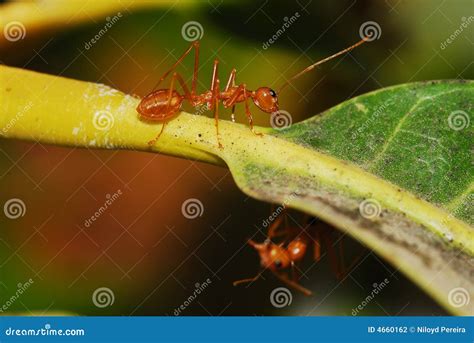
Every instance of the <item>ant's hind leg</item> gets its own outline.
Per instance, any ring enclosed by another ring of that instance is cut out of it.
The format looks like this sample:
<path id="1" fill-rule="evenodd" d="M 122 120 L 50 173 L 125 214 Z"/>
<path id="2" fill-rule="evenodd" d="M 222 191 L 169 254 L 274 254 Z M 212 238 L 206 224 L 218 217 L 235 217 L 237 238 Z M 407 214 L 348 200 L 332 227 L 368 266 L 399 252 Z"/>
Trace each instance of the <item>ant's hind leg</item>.
<path id="1" fill-rule="evenodd" d="M 199 57 L 199 49 L 200 43 L 199 41 L 195 41 L 191 43 L 191 44 L 188 48 L 178 59 L 169 70 L 165 72 L 154 87 L 153 89 L 156 89 L 159 85 L 171 72 L 175 70 L 177 66 L 181 63 L 186 56 L 191 52 L 194 47 L 195 51 L 195 60 L 193 74 L 192 86 L 191 91 L 193 95 L 195 94 L 197 82 L 198 73 Z"/>
<path id="2" fill-rule="evenodd" d="M 168 97 L 167 106 L 166 110 L 168 111 L 171 104 L 172 97 L 174 89 L 174 84 L 176 79 L 179 77 L 177 73 L 174 73 L 171 80 Z M 163 132 L 165 127 L 167 123 L 167 121 L 164 121 L 163 123 L 160 131 L 156 137 L 148 142 L 148 145 L 151 146 L 155 144 L 158 140 Z"/>
<path id="3" fill-rule="evenodd" d="M 149 147 L 150 146 L 153 146 L 158 140 L 163 132 L 165 127 L 167 123 L 168 122 L 163 122 L 161 129 L 157 136 L 153 139 L 148 142 Z"/>

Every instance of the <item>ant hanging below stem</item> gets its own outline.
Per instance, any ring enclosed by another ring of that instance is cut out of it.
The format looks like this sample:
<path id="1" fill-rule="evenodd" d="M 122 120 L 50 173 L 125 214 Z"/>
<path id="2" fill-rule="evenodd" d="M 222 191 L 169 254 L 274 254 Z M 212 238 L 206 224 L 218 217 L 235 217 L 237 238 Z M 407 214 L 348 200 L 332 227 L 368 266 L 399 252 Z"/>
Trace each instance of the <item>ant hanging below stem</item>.
<path id="1" fill-rule="evenodd" d="M 178 114 L 185 99 L 194 107 L 205 105 L 214 112 L 217 142 L 219 149 L 223 147 L 220 141 L 218 121 L 219 117 L 218 110 L 219 102 L 222 102 L 225 108 L 232 108 L 232 119 L 234 119 L 235 104 L 244 102 L 246 114 L 250 129 L 257 135 L 263 135 L 254 131 L 253 119 L 249 106 L 249 98 L 262 112 L 273 113 L 279 110 L 277 93 L 269 87 L 261 87 L 254 91 L 248 90 L 245 83 L 239 85 L 235 85 L 236 69 L 232 69 L 228 81 L 224 90 L 220 91 L 220 81 L 218 77 L 218 59 L 214 61 L 210 90 L 197 94 L 197 84 L 199 61 L 199 53 L 200 41 L 194 41 L 190 46 L 178 59 L 173 65 L 159 80 L 155 88 L 171 74 L 170 88 L 156 90 L 143 97 L 137 108 L 140 118 L 146 121 L 161 122 L 162 126 L 160 131 L 156 137 L 148 142 L 149 145 L 154 145 L 162 134 L 168 121 Z M 193 76 L 190 90 L 180 73 L 173 71 L 194 48 L 195 54 Z M 309 66 L 286 81 L 280 89 L 280 93 L 292 81 L 313 69 L 317 66 L 353 49 L 368 41 L 370 37 L 364 37 L 361 41 L 339 52 Z M 178 94 L 176 82 L 180 85 L 185 95 Z"/>
<path id="2" fill-rule="evenodd" d="M 262 269 L 255 277 L 240 280 L 233 282 L 234 286 L 245 283 L 251 283 L 257 281 L 267 269 L 280 280 L 289 286 L 309 296 L 312 292 L 299 284 L 300 274 L 300 265 L 305 257 L 310 246 L 313 246 L 313 257 L 314 261 L 319 262 L 322 257 L 321 250 L 323 243 L 324 244 L 331 268 L 336 276 L 337 280 L 343 280 L 358 263 L 364 252 L 354 259 L 348 268 L 345 267 L 342 238 L 343 237 L 339 237 L 335 240 L 333 236 L 334 230 L 330 226 L 319 220 L 313 217 L 305 216 L 303 220 L 304 227 L 297 227 L 288 225 L 287 215 L 284 211 L 272 224 L 269 228 L 267 235 L 267 239 L 262 243 L 257 243 L 250 239 L 248 243 L 258 252 Z M 284 239 L 279 243 L 275 243 L 275 239 L 284 235 Z M 279 230 L 282 225 L 283 218 L 285 222 L 283 230 Z"/>

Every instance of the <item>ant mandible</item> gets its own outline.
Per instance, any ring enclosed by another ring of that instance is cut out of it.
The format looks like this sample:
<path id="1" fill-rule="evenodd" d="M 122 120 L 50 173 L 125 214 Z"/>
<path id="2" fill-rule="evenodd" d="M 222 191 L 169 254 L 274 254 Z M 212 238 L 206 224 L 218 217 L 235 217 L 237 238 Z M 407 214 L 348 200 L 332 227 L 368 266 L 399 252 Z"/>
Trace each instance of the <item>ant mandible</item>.
<path id="1" fill-rule="evenodd" d="M 342 237 L 339 237 L 334 243 L 333 233 L 333 229 L 322 221 L 305 216 L 303 222 L 306 227 L 300 227 L 290 226 L 286 223 L 283 231 L 278 232 L 278 229 L 281 225 L 283 218 L 287 219 L 287 214 L 283 213 L 273 222 L 268 231 L 266 240 L 262 243 L 257 243 L 252 240 L 247 241 L 259 254 L 261 267 L 264 269 L 254 277 L 233 282 L 234 286 L 241 284 L 253 282 L 260 278 L 263 272 L 267 269 L 273 273 L 276 277 L 289 286 L 309 296 L 313 293 L 298 283 L 300 277 L 298 265 L 303 261 L 310 245 L 313 245 L 313 259 L 318 263 L 321 258 L 321 248 L 324 243 L 331 267 L 338 280 L 343 280 L 359 261 L 362 256 L 362 254 L 353 260 L 351 264 L 347 269 L 345 266 L 343 252 Z M 276 237 L 285 235 L 283 242 L 278 244 L 273 241 Z"/>
<path id="2" fill-rule="evenodd" d="M 210 90 L 200 94 L 196 93 L 199 61 L 199 41 L 194 41 L 175 63 L 159 80 L 155 88 L 172 73 L 171 79 L 169 88 L 156 90 L 143 97 L 136 110 L 139 114 L 140 120 L 162 122 L 162 128 L 156 137 L 148 142 L 149 145 L 154 145 L 161 135 L 168 121 L 172 119 L 180 111 L 183 101 L 186 100 L 194 107 L 205 105 L 214 112 L 217 142 L 219 149 L 223 147 L 219 139 L 218 110 L 219 101 L 222 101 L 225 108 L 232 107 L 232 119 L 234 118 L 235 104 L 245 102 L 245 111 L 251 130 L 257 135 L 263 135 L 254 131 L 253 124 L 253 118 L 249 108 L 249 98 L 262 112 L 273 113 L 279 110 L 277 93 L 269 87 L 261 87 L 254 91 L 248 90 L 245 83 L 235 85 L 236 68 L 232 69 L 224 91 L 220 91 L 220 81 L 218 77 L 218 59 L 214 61 Z M 190 90 L 181 75 L 177 72 L 173 72 L 182 61 L 194 48 L 195 58 L 192 83 Z M 313 69 L 319 65 L 353 49 L 369 40 L 369 37 L 364 37 L 361 41 L 343 50 L 309 66 L 286 81 L 279 91 L 283 90 L 290 82 Z M 180 85 L 185 95 L 179 94 L 176 88 L 176 80 Z"/>

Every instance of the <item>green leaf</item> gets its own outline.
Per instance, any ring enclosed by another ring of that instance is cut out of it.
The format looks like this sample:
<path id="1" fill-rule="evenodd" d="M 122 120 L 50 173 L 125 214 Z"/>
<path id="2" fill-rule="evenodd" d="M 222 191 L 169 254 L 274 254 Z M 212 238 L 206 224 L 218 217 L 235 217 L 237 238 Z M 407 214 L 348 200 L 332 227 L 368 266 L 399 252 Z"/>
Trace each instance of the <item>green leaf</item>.
<path id="1" fill-rule="evenodd" d="M 358 97 L 343 103 L 320 115 L 282 130 L 257 128 L 264 136 L 256 136 L 246 126 L 224 121 L 219 122 L 223 149 L 217 148 L 214 121 L 205 117 L 182 113 L 170 122 L 156 145 L 150 148 L 146 143 L 158 133 L 162 126 L 140 121 L 135 110 L 139 100 L 102 85 L 71 80 L 0 66 L 0 134 L 5 137 L 36 140 L 47 143 L 114 149 L 121 148 L 160 152 L 228 166 L 241 190 L 255 198 L 292 207 L 321 218 L 356 238 L 410 277 L 445 308 L 456 314 L 474 314 L 469 299 L 474 297 L 474 275 L 473 268 L 474 242 L 472 193 L 472 152 L 473 132 L 469 121 L 474 105 L 474 83 L 457 81 L 414 83 L 385 89 Z"/>

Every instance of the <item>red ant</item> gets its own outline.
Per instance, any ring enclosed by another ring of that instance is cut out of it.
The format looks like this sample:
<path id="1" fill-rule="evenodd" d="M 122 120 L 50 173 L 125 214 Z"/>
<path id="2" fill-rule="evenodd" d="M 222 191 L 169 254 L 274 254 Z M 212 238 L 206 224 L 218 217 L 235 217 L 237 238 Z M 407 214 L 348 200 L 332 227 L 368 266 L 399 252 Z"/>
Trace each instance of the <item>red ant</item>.
<path id="1" fill-rule="evenodd" d="M 167 122 L 175 116 L 180 111 L 183 100 L 188 100 L 193 107 L 207 105 L 208 109 L 214 110 L 214 115 L 218 147 L 222 148 L 219 138 L 218 117 L 218 108 L 220 100 L 226 108 L 232 107 L 232 119 L 234 118 L 235 104 L 245 102 L 245 111 L 251 131 L 258 135 L 263 135 L 254 131 L 253 120 L 249 107 L 249 97 L 256 106 L 266 113 L 273 113 L 279 110 L 277 93 L 269 87 L 261 87 L 254 91 L 248 90 L 245 83 L 239 85 L 235 85 L 236 68 L 232 69 L 225 90 L 220 90 L 220 81 L 218 77 L 218 62 L 217 58 L 214 63 L 210 89 L 202 94 L 196 94 L 199 59 L 199 41 L 194 41 L 169 70 L 159 80 L 155 88 L 173 71 L 194 48 L 195 52 L 194 72 L 190 91 L 180 73 L 173 72 L 169 89 L 160 89 L 153 91 L 140 100 L 137 110 L 142 120 L 154 121 L 163 123 L 161 130 L 156 137 L 148 142 L 149 146 L 155 144 L 162 133 Z M 343 50 L 309 66 L 285 82 L 279 91 L 284 89 L 290 82 L 313 69 L 319 65 L 353 49 L 367 41 L 369 37 L 365 37 L 361 41 Z M 176 80 L 181 85 L 184 95 L 179 94 L 175 86 Z"/>
<path id="2" fill-rule="evenodd" d="M 258 253 L 260 257 L 260 263 L 263 270 L 254 277 L 233 282 L 235 286 L 244 283 L 254 282 L 258 279 L 266 269 L 270 270 L 276 277 L 289 286 L 309 296 L 313 293 L 299 284 L 298 281 L 300 277 L 298 271 L 298 266 L 303 260 L 306 255 L 309 246 L 313 244 L 313 259 L 318 263 L 321 258 L 321 243 L 324 243 L 331 266 L 338 280 L 343 280 L 348 273 L 358 262 L 362 255 L 358 256 L 346 270 L 344 263 L 342 236 L 334 243 L 333 233 L 334 229 L 315 218 L 310 218 L 306 228 L 297 227 L 285 225 L 283 232 L 277 232 L 284 217 L 286 222 L 286 213 L 281 215 L 273 222 L 268 231 L 267 238 L 263 243 L 257 243 L 252 240 L 247 241 Z M 277 244 L 271 240 L 282 235 L 286 236 L 285 240 Z M 339 251 L 340 259 L 339 261 L 335 249 L 336 244 Z M 291 276 L 287 274 L 291 271 Z"/>

